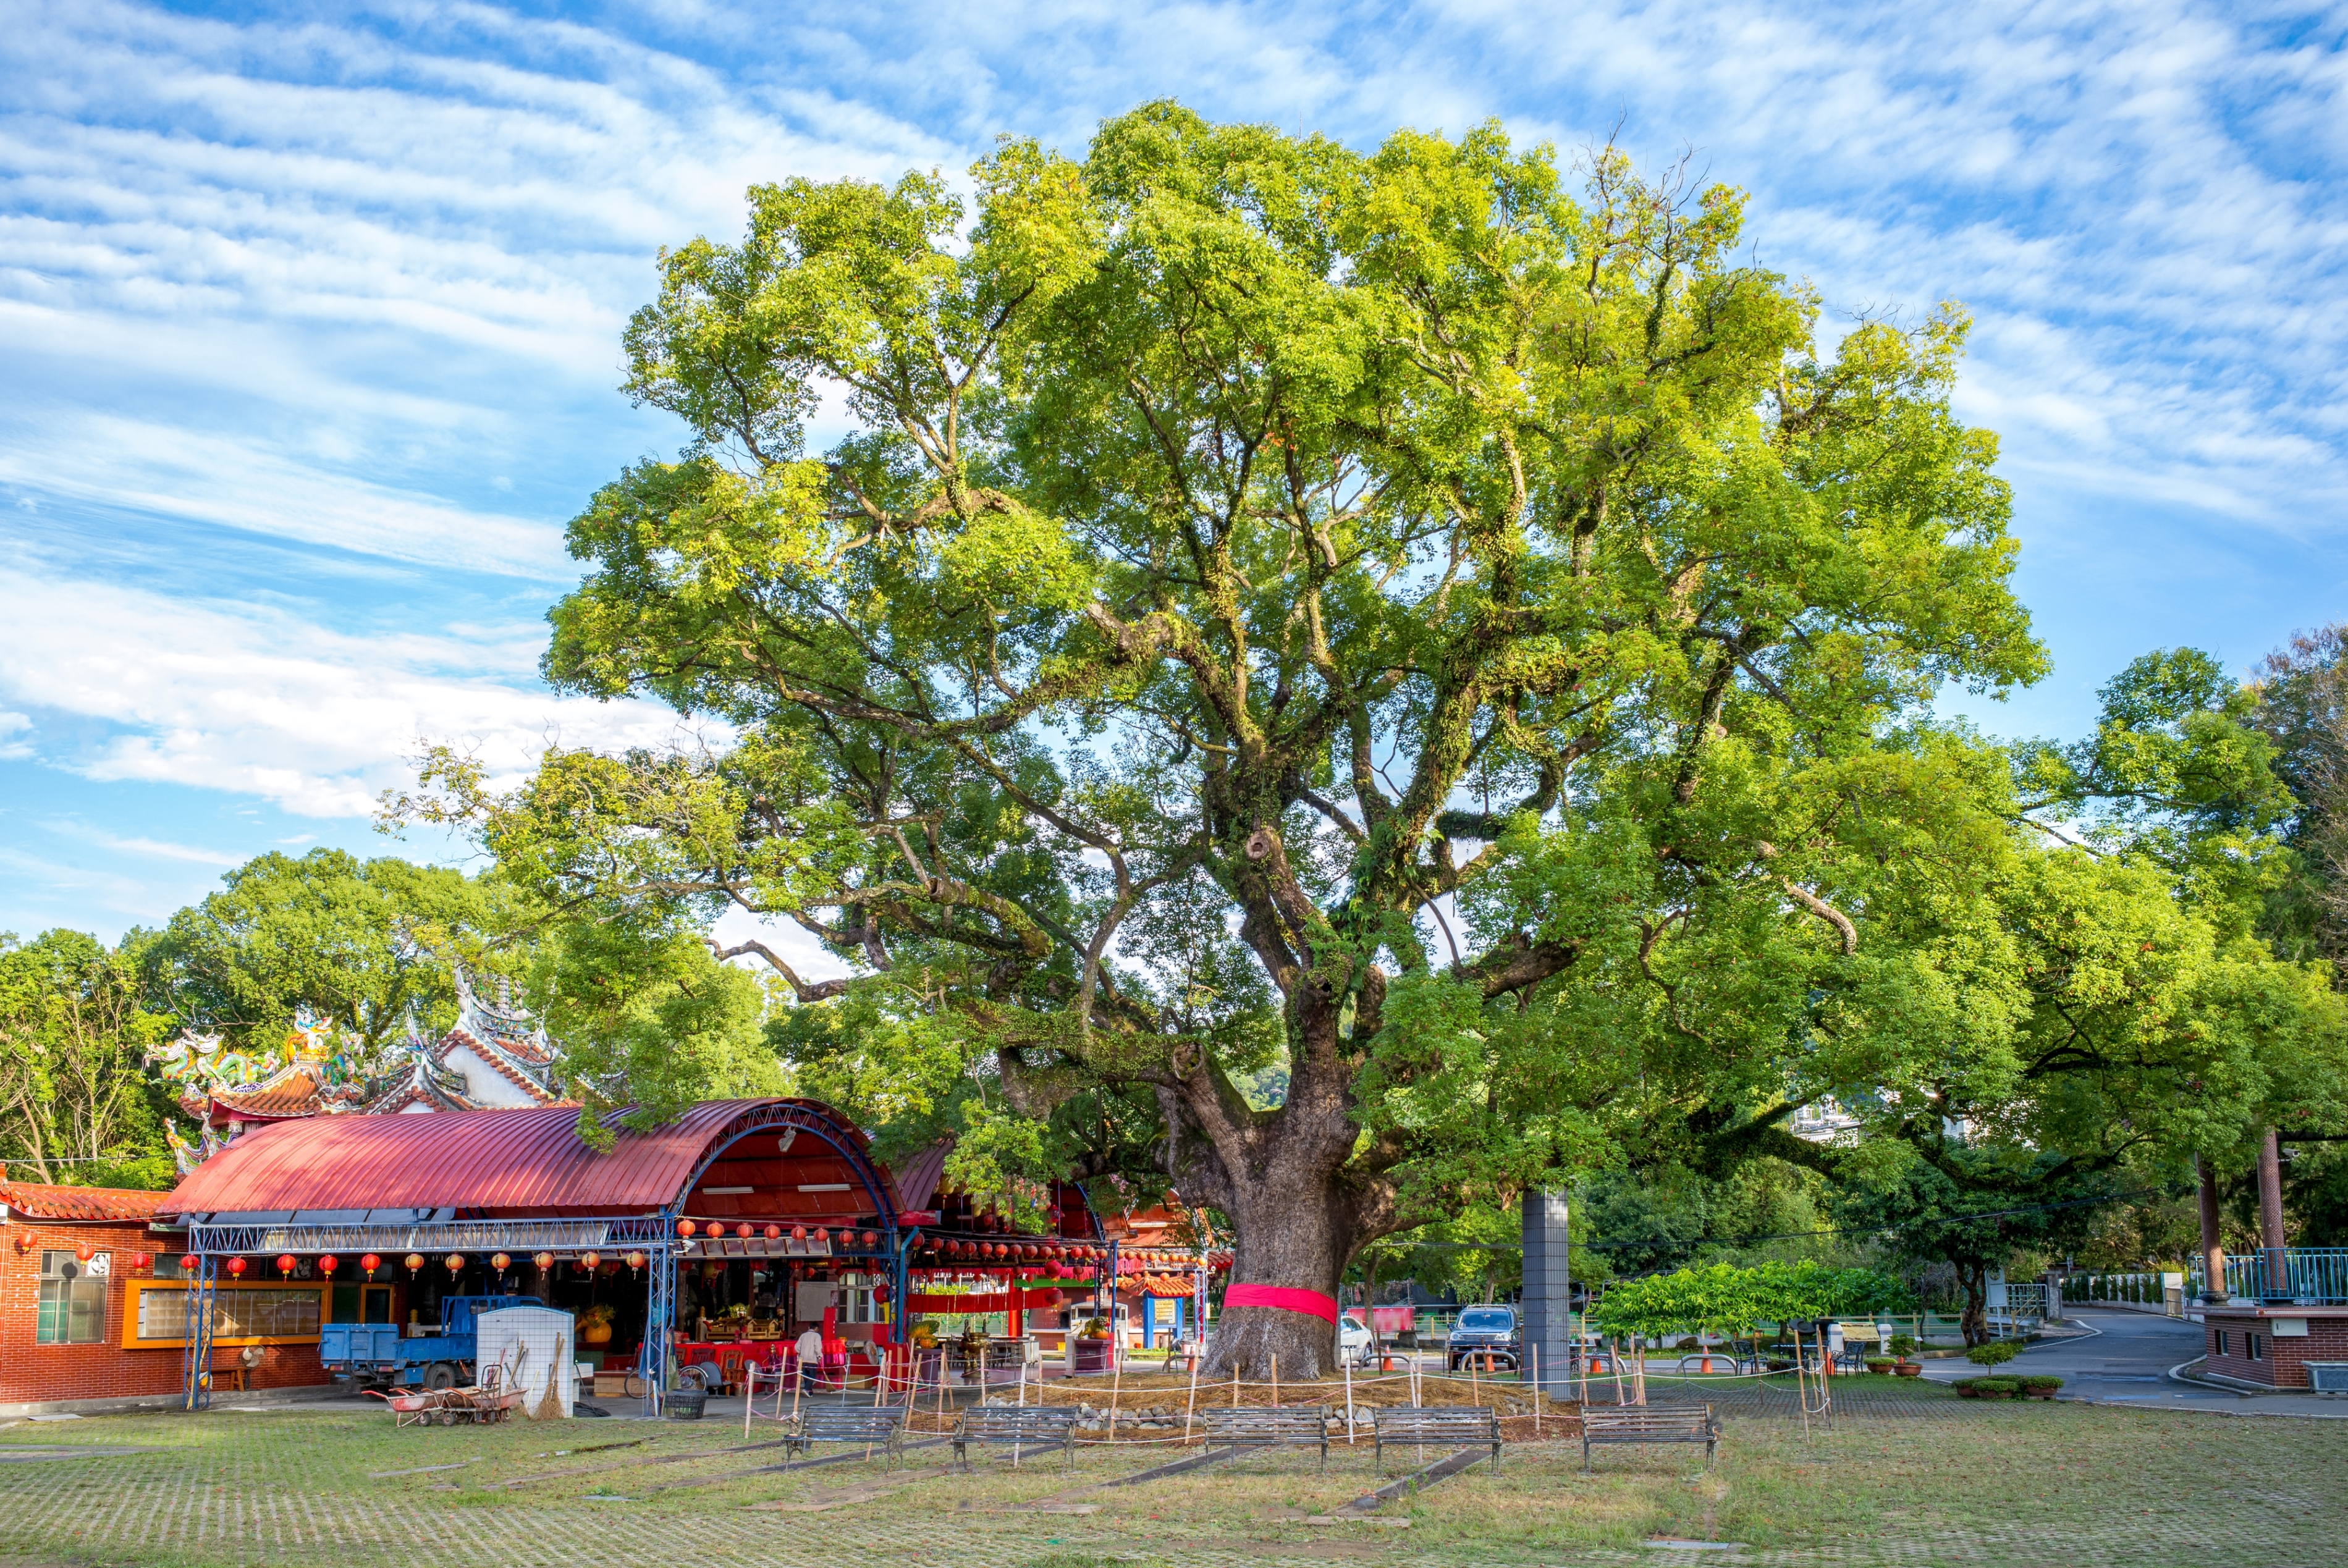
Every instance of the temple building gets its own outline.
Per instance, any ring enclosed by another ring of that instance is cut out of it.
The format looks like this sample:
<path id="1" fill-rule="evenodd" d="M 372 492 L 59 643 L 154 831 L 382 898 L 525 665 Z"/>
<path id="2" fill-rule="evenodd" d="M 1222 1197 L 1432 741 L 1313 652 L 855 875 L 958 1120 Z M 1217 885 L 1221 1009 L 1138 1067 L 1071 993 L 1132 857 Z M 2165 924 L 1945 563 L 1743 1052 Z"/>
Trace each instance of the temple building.
<path id="1" fill-rule="evenodd" d="M 170 1146 L 183 1175 L 246 1130 L 311 1117 L 521 1109 L 566 1104 L 553 1045 L 530 1016 L 514 1004 L 502 981 L 495 1003 L 482 996 L 461 967 L 456 975 L 459 1014 L 453 1026 L 436 1039 L 411 1032 L 377 1062 L 358 1061 L 329 1026 L 307 1023 L 290 1038 L 284 1057 L 274 1060 L 225 1049 L 221 1036 L 184 1033 L 170 1046 L 149 1057 L 174 1088 L 177 1104 L 198 1124 L 200 1142 L 191 1143 L 170 1129 Z"/>

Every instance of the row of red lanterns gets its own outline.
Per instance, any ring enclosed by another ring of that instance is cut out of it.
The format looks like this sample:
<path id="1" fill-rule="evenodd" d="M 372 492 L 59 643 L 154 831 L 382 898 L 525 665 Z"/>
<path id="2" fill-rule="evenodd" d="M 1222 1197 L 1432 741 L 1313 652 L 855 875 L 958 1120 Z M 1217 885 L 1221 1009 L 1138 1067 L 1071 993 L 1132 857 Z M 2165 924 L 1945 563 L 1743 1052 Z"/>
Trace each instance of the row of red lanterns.
<path id="1" fill-rule="evenodd" d="M 250 1267 L 244 1257 L 227 1258 L 221 1268 L 233 1278 L 241 1278 Z M 333 1254 L 324 1254 L 315 1261 L 319 1272 L 330 1278 L 340 1265 L 340 1259 Z M 360 1257 L 359 1264 L 370 1280 L 384 1262 L 377 1254 L 370 1253 Z M 499 1251 L 488 1260 L 493 1271 L 502 1275 L 514 1263 L 509 1254 Z M 292 1274 L 299 1260 L 292 1253 L 283 1253 L 273 1261 L 282 1276 Z M 463 1253 L 452 1252 L 441 1261 L 453 1275 L 462 1271 L 468 1261 Z M 411 1253 L 402 1262 L 413 1277 L 427 1262 L 422 1254 Z M 602 1261 L 599 1253 L 592 1251 L 582 1253 L 576 1262 L 592 1273 Z M 557 1260 L 552 1253 L 540 1252 L 531 1260 L 541 1273 L 549 1270 Z M 632 1251 L 623 1259 L 630 1268 L 640 1270 L 647 1260 L 644 1253 Z M 192 1253 L 181 1258 L 182 1268 L 191 1274 L 200 1267 L 201 1259 Z M 149 1254 L 142 1253 L 132 1255 L 133 1267 L 146 1267 L 153 1261 Z M 92 1253 L 86 1244 L 77 1252 L 85 1263 Z"/>
<path id="2" fill-rule="evenodd" d="M 1000 1242 L 933 1239 L 922 1243 L 924 1255 L 983 1262 L 1058 1262 L 1094 1263 L 1105 1261 L 1111 1256 L 1110 1249 L 1095 1244 L 1023 1242 Z M 1197 1266 L 1197 1254 L 1169 1249 L 1137 1249 L 1117 1252 L 1120 1271 L 1141 1266 L 1178 1268 Z M 1229 1254 L 1210 1254 L 1210 1267 L 1229 1267 Z"/>
<path id="3" fill-rule="evenodd" d="M 704 1233 L 711 1240 L 724 1239 L 727 1233 L 727 1225 L 723 1221 L 696 1222 L 685 1218 L 677 1222 L 677 1233 L 681 1238 L 688 1239 Z M 860 1233 L 849 1228 L 842 1228 L 839 1234 L 842 1245 L 856 1245 L 860 1241 L 864 1249 L 877 1247 L 880 1239 L 879 1233 L 870 1230 Z M 817 1227 L 811 1233 L 806 1225 L 792 1226 L 789 1234 L 792 1241 L 804 1243 L 811 1239 L 818 1243 L 828 1245 L 832 1238 L 828 1227 Z M 751 1222 L 745 1222 L 735 1224 L 733 1233 L 736 1238 L 747 1241 L 761 1233 Z M 785 1233 L 779 1224 L 769 1222 L 763 1226 L 763 1236 L 769 1243 L 781 1240 Z"/>

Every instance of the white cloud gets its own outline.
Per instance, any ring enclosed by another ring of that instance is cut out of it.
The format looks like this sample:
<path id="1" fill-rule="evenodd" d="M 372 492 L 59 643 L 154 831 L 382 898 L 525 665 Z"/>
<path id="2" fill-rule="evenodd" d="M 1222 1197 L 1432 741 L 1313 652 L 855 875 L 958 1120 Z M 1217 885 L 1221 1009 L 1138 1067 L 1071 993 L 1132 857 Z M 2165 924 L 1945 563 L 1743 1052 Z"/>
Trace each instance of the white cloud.
<path id="1" fill-rule="evenodd" d="M 10 711 L 0 711 L 0 760 L 18 759 L 30 757 L 34 752 L 29 734 L 33 727 L 31 718 L 25 714 Z"/>
<path id="2" fill-rule="evenodd" d="M 502 778 L 526 770 L 547 744 L 661 746 L 679 738 L 676 716 L 650 704 L 562 698 L 532 686 L 527 665 L 499 645 L 415 635 L 366 638 L 334 633 L 272 610 L 190 603 L 106 584 L 0 571 L 0 595 L 18 608 L 11 639 L 0 646 L 0 693 L 15 704 L 103 721 L 108 732 L 74 753 L 46 758 L 94 779 L 168 782 L 252 794 L 302 816 L 345 817 L 366 814 L 379 791 L 404 782 L 421 739 L 466 746 Z"/>
<path id="3" fill-rule="evenodd" d="M 147 838 L 119 837 L 69 819 L 54 819 L 42 824 L 48 831 L 116 853 L 224 868 L 242 864 L 246 856 Z"/>

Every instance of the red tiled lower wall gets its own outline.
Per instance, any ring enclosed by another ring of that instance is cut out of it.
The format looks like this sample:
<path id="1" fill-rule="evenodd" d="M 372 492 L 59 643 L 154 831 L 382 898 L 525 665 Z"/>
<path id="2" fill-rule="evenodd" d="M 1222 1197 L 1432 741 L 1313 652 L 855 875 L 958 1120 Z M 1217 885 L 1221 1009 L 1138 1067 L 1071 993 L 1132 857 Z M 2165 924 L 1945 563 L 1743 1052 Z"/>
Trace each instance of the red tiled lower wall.
<path id="1" fill-rule="evenodd" d="M 2208 1371 L 2279 1387 L 2309 1387 L 2312 1382 L 2304 1365 L 2310 1361 L 2348 1362 L 2348 1317 L 2310 1317 L 2307 1336 L 2275 1336 L 2273 1319 L 2209 1315 L 2204 1335 Z M 2253 1361 L 2248 1355 L 2247 1335 L 2260 1335 L 2263 1357 Z M 2216 1330 L 2226 1330 L 2229 1351 L 2221 1357 L 2215 1352 Z"/>
<path id="2" fill-rule="evenodd" d="M 125 1349 L 120 1345 L 134 1253 L 165 1253 L 172 1244 L 170 1237 L 149 1233 L 142 1224 L 49 1224 L 12 1215 L 0 1231 L 0 1404 L 158 1396 L 177 1392 L 182 1386 L 182 1357 L 178 1348 Z M 41 1252 L 46 1249 L 70 1250 L 83 1243 L 112 1254 L 102 1342 L 70 1346 L 36 1344 Z M 314 1345 L 265 1346 L 263 1362 L 248 1378 L 252 1388 L 315 1386 L 327 1382 Z M 29 1237 L 30 1248 L 17 1247 L 18 1237 Z M 214 1359 L 225 1360 L 236 1353 L 223 1350 Z"/>

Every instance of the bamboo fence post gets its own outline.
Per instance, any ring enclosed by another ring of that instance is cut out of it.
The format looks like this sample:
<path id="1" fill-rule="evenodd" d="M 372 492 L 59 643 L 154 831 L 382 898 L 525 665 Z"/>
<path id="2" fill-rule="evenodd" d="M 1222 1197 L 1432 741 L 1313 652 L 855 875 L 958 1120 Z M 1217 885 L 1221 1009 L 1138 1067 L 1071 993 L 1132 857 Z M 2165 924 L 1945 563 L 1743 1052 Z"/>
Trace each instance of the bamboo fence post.
<path id="1" fill-rule="evenodd" d="M 1239 1366 L 1235 1358 L 1231 1387 L 1231 1406 L 1233 1409 L 1239 1408 L 1241 1382 Z"/>
<path id="2" fill-rule="evenodd" d="M 1194 1418 L 1198 1387 L 1202 1355 L 1194 1352 L 1191 1358 L 1189 1387 L 1186 1400 L 1183 1436 L 1186 1446 L 1190 1436 Z"/>
<path id="3" fill-rule="evenodd" d="M 1277 1354 L 1271 1356 L 1271 1404 L 1276 1408 L 1280 1403 L 1280 1391 Z"/>
<path id="4" fill-rule="evenodd" d="M 1114 1443 L 1121 1377 L 1122 1357 L 1120 1353 L 1121 1346 L 1113 1340 L 1111 1346 L 1112 1373 L 1112 1395 L 1107 1421 L 1107 1440 Z"/>
<path id="5" fill-rule="evenodd" d="M 1345 1357 L 1341 1343 L 1339 1355 L 1344 1375 L 1346 1407 L 1347 1444 L 1354 1447 L 1355 1418 L 1350 1360 Z"/>
<path id="6" fill-rule="evenodd" d="M 1608 1336 L 1608 1352 L 1611 1372 L 1614 1384 L 1618 1408 L 1627 1403 L 1623 1387 L 1621 1344 L 1619 1336 Z"/>
<path id="7" fill-rule="evenodd" d="M 1541 1386 L 1539 1368 L 1539 1351 L 1536 1344 L 1528 1347 L 1532 1377 L 1531 1404 L 1535 1439 L 1539 1440 L 1541 1429 Z"/>

